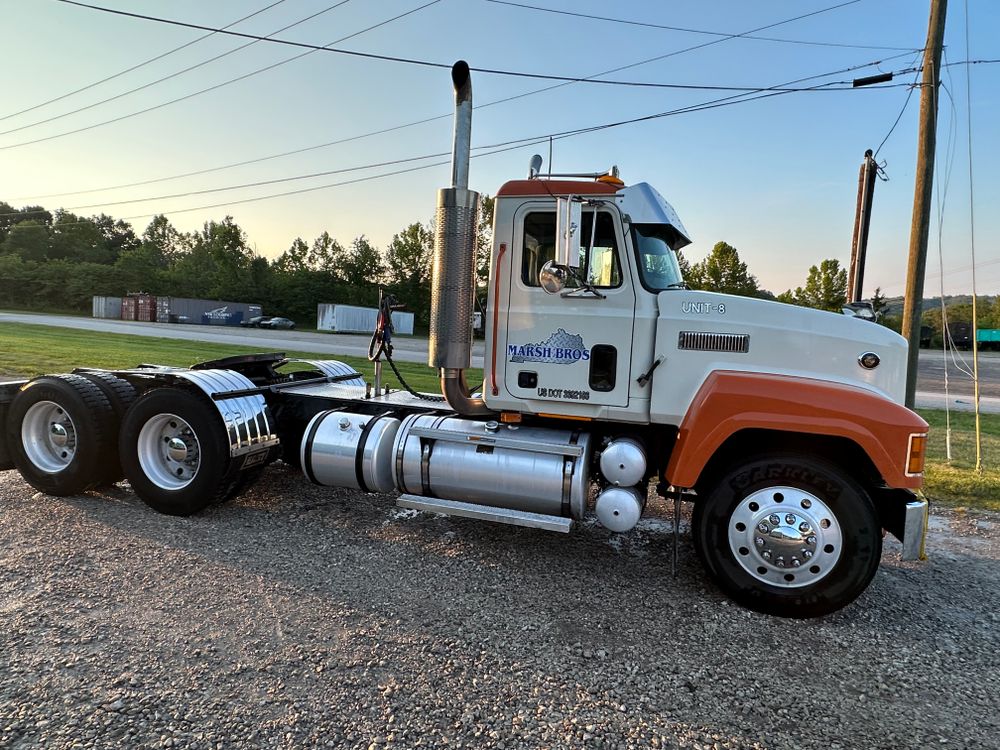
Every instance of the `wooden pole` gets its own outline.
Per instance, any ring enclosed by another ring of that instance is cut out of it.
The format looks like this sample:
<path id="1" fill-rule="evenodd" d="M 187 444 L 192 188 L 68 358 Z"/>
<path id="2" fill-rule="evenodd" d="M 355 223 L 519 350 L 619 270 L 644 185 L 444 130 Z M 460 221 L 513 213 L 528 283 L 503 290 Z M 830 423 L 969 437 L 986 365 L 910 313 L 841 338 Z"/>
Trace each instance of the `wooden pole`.
<path id="1" fill-rule="evenodd" d="M 924 54 L 915 187 L 903 316 L 903 336 L 909 341 L 905 396 L 905 405 L 913 409 L 916 387 L 920 329 L 931 207 L 936 139 L 937 97 L 940 80 L 940 70 L 947 4 L 947 0 L 931 0 L 928 33 Z"/>

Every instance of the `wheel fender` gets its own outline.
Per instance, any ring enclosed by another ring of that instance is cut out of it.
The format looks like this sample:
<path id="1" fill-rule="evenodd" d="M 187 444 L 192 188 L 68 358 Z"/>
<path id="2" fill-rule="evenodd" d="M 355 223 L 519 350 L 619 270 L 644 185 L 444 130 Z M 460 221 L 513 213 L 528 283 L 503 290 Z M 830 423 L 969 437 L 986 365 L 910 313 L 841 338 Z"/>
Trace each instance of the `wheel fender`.
<path id="1" fill-rule="evenodd" d="M 365 381 L 355 369 L 349 365 L 337 360 L 318 360 L 294 358 L 289 358 L 286 362 L 308 364 L 321 372 L 326 376 L 332 378 L 344 378 L 351 375 L 358 375 L 355 377 L 336 381 L 341 385 L 356 386 L 365 387 Z"/>
<path id="2" fill-rule="evenodd" d="M 263 395 L 255 394 L 229 398 L 219 398 L 228 392 L 255 389 L 254 383 L 240 373 L 230 370 L 174 370 L 167 374 L 167 379 L 179 379 L 196 387 L 206 395 L 217 411 L 226 428 L 229 439 L 230 456 L 235 457 L 262 451 L 280 443 L 276 431 L 276 423 Z"/>
<path id="3" fill-rule="evenodd" d="M 843 384 L 793 376 L 732 371 L 714 371 L 706 379 L 681 422 L 676 443 L 665 471 L 665 480 L 679 487 L 694 487 L 710 459 L 729 437 L 746 428 L 847 438 L 863 448 L 889 487 L 916 489 L 922 485 L 922 474 L 908 475 L 906 469 L 910 435 L 927 433 L 928 424 L 912 411 L 876 393 Z"/>

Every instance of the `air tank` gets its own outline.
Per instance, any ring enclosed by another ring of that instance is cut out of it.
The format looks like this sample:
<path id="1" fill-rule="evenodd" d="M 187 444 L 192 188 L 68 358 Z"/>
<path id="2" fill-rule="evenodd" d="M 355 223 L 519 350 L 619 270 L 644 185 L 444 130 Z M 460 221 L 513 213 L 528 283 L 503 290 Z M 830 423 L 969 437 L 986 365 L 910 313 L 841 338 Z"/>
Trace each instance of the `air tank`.
<path id="1" fill-rule="evenodd" d="M 621 437 L 612 440 L 602 452 L 600 458 L 599 465 L 602 476 L 610 484 L 621 487 L 626 487 L 637 484 L 642 481 L 646 474 L 647 464 L 645 450 L 638 440 L 628 437 Z"/>

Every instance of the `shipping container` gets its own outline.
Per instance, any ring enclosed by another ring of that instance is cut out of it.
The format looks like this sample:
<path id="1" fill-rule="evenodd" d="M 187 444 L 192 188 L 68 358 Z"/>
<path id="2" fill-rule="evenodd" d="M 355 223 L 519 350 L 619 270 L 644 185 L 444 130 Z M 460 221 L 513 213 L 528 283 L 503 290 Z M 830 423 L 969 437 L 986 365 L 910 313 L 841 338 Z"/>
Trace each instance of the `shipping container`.
<path id="1" fill-rule="evenodd" d="M 338 332 L 361 333 L 370 333 L 374 330 L 378 312 L 377 308 L 370 308 L 338 304 L 321 303 L 317 307 L 317 330 Z M 412 335 L 414 326 L 414 313 L 399 311 L 393 311 L 392 320 L 395 333 L 405 335 Z"/>
<path id="2" fill-rule="evenodd" d="M 122 297 L 115 297 L 95 295 L 92 299 L 92 317 L 96 318 L 113 319 L 121 319 L 122 301 Z"/>
<path id="3" fill-rule="evenodd" d="M 121 316 L 122 320 L 150 322 L 156 322 L 156 297 L 152 295 L 141 293 L 137 294 L 129 294 L 122 299 Z"/>
<path id="4" fill-rule="evenodd" d="M 262 314 L 262 306 L 258 304 L 189 298 L 160 297 L 157 306 L 157 321 L 163 323 L 181 323 L 219 325 L 239 325 L 242 321 Z"/>
<path id="5" fill-rule="evenodd" d="M 986 350 L 1000 350 L 1000 329 L 977 329 L 976 333 L 976 337 L 979 348 Z"/>

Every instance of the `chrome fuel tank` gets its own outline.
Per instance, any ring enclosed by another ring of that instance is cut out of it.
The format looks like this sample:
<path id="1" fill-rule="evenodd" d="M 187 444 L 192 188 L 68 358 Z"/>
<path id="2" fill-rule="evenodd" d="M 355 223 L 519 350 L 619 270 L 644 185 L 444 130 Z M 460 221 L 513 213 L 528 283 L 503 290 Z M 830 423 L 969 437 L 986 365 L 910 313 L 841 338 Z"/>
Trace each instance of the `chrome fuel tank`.
<path id="1" fill-rule="evenodd" d="M 389 416 L 362 415 L 341 411 L 331 410 L 319 413 L 308 423 L 300 449 L 301 464 L 307 476 L 312 482 L 323 485 L 355 488 L 373 492 L 391 492 L 394 488 L 392 447 L 401 421 Z"/>
<path id="2" fill-rule="evenodd" d="M 402 493 L 461 501 L 579 519 L 583 516 L 589 491 L 588 467 L 591 455 L 591 437 L 585 432 L 510 425 L 431 415 L 411 415 L 402 421 L 393 449 L 397 487 Z"/>

